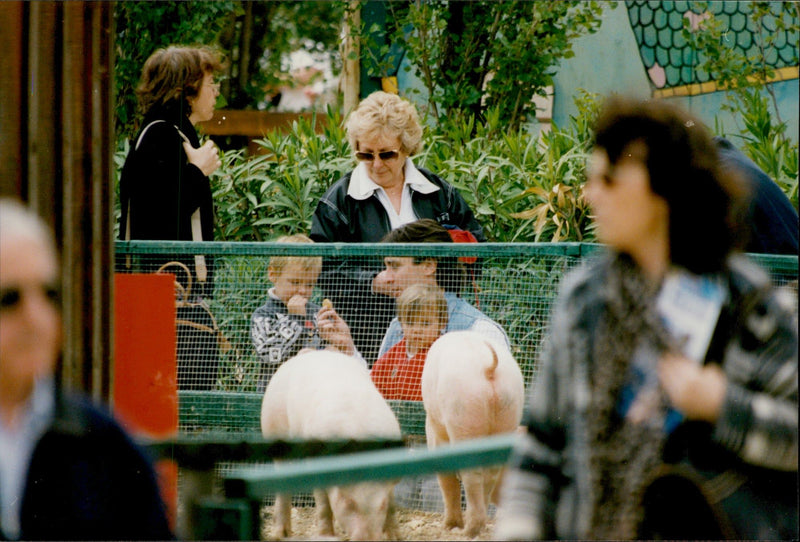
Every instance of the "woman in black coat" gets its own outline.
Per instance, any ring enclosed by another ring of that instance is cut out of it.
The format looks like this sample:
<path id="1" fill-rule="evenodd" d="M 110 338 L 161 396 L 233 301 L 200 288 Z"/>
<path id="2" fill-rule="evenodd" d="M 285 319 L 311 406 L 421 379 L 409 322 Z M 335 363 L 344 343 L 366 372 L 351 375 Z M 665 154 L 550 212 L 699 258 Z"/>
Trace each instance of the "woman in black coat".
<path id="1" fill-rule="evenodd" d="M 214 227 L 212 194 L 208 176 L 221 166 L 217 148 L 211 140 L 201 145 L 194 125 L 212 119 L 219 88 L 213 77 L 224 68 L 217 54 L 206 48 L 169 46 L 153 53 L 145 63 L 136 93 L 144 118 L 141 129 L 133 141 L 120 177 L 121 214 L 120 239 L 191 241 L 213 241 Z M 212 293 L 212 260 L 203 256 L 179 256 L 172 254 L 158 254 L 147 258 L 145 271 L 155 271 L 166 262 L 177 261 L 187 266 L 192 274 L 192 296 L 207 297 Z M 204 357 L 216 364 L 216 354 L 197 344 L 199 337 L 188 338 L 178 335 L 179 383 L 184 387 L 208 387 L 214 383 L 213 368 L 201 370 L 202 375 L 183 374 L 186 367 L 180 360 L 187 357 Z M 185 287 L 188 282 L 186 277 L 178 277 Z M 197 382 L 198 377 L 208 383 Z"/>
<path id="2" fill-rule="evenodd" d="M 213 78 L 222 68 L 219 58 L 208 49 L 173 46 L 158 50 L 149 57 L 144 66 L 140 82 L 136 91 L 144 120 L 125 162 L 120 180 L 121 208 L 120 238 L 158 240 L 211 240 L 213 236 L 213 205 L 208 176 L 221 165 L 216 146 L 210 140 L 201 146 L 194 126 L 197 122 L 211 120 L 219 89 Z M 195 214 L 199 215 L 199 233 L 196 223 Z"/>

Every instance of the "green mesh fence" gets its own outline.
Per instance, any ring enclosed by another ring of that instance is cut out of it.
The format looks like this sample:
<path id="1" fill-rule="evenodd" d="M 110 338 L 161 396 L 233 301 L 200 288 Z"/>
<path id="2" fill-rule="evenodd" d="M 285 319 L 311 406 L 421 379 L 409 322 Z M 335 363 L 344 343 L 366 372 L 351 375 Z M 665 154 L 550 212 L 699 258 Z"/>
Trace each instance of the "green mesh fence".
<path id="1" fill-rule="evenodd" d="M 203 243 L 207 282 L 198 284 L 196 273 L 196 243 L 135 241 L 116 243 L 116 272 L 170 272 L 176 275 L 176 300 L 185 306 L 178 308 L 178 347 L 181 430 L 203 428 L 218 431 L 258 431 L 262 390 L 277 367 L 301 347 L 321 348 L 330 345 L 313 333 L 316 311 L 326 298 L 332 300 L 334 309 L 346 320 L 362 358 L 373 367 L 389 324 L 396 312 L 395 297 L 370 293 L 371 280 L 361 280 L 385 269 L 385 261 L 432 258 L 438 263 L 437 280 L 451 289 L 456 288 L 461 299 L 495 325 L 480 327 L 501 340 L 504 331 L 528 389 L 536 376 L 536 365 L 552 303 L 564 272 L 602 248 L 597 245 L 574 243 L 534 244 L 513 243 L 453 244 L 371 244 L 233 243 Z M 285 282 L 305 281 L 309 299 L 304 317 L 282 315 L 271 278 Z M 776 284 L 797 292 L 798 257 L 794 256 L 751 255 L 771 274 Z M 419 405 L 404 403 L 412 393 L 400 388 L 388 396 L 407 433 L 424 434 Z M 265 324 L 259 324 L 254 316 L 267 305 L 277 314 Z M 397 272 L 393 278 L 396 290 L 406 284 Z M 459 314 L 451 314 L 451 324 L 458 324 Z"/>
<path id="2" fill-rule="evenodd" d="M 178 309 L 179 420 L 182 435 L 201 435 L 206 432 L 258 433 L 263 389 L 280 364 L 302 347 L 323 348 L 329 345 L 316 317 L 321 306 L 330 299 L 334 310 L 347 322 L 360 356 L 369 367 L 374 367 L 390 335 L 386 330 L 397 313 L 397 304 L 411 308 L 409 300 L 372 292 L 375 273 L 393 268 L 388 283 L 396 292 L 414 280 L 404 262 L 418 262 L 409 268 L 422 273 L 425 261 L 435 261 L 438 283 L 453 292 L 446 294 L 449 308 L 456 290 L 461 310 L 448 312 L 448 324 L 462 326 L 478 313 L 477 328 L 501 341 L 506 340 L 522 372 L 526 391 L 536 379 L 538 354 L 546 338 L 546 323 L 561 280 L 567 271 L 603 249 L 597 245 L 573 243 L 549 244 L 391 244 L 203 243 L 203 262 L 196 259 L 197 243 L 133 241 L 116 243 L 116 272 L 173 272 L 176 277 L 176 301 L 183 306 Z M 407 378 L 394 378 L 390 370 L 380 386 L 399 421 L 405 437 L 411 446 L 424 446 L 424 407 L 414 396 L 419 394 L 419 383 Z M 435 477 L 403 479 L 395 491 L 399 506 L 420 510 L 441 511 L 441 498 Z M 776 284 L 797 295 L 798 257 L 756 255 L 752 256 L 770 272 Z M 303 314 L 292 315 L 280 298 L 299 292 L 309 299 L 301 304 Z M 406 311 L 406 326 L 423 319 L 431 292 L 417 298 L 417 313 Z M 197 282 L 198 263 L 204 263 L 207 274 L 205 282 Z M 219 462 L 219 472 L 227 472 L 236 464 Z M 196 320 L 200 325 L 189 325 L 179 320 Z"/>
<path id="3" fill-rule="evenodd" d="M 206 426 L 219 430 L 257 430 L 258 413 L 252 413 L 264 386 L 280 363 L 302 346 L 324 347 L 325 340 L 296 338 L 289 318 L 275 317 L 259 328 L 258 311 L 277 307 L 273 280 L 317 282 L 309 296 L 307 315 L 299 320 L 306 330 L 315 327 L 314 311 L 326 299 L 332 300 L 334 309 L 347 321 L 360 354 L 371 368 L 378 356 L 382 340 L 395 313 L 395 299 L 390 296 L 369 293 L 369 282 L 361 279 L 385 268 L 383 259 L 436 258 L 438 281 L 458 290 L 459 298 L 483 314 L 479 319 L 494 323 L 484 327 L 500 340 L 505 336 L 529 386 L 536 374 L 536 361 L 551 304 L 563 273 L 597 247 L 578 244 L 484 244 L 358 245 L 279 243 L 204 243 L 204 258 L 209 276 L 204 284 L 196 279 L 195 245 L 175 242 L 122 242 L 117 245 L 117 272 L 173 272 L 179 285 L 175 297 L 191 306 L 178 308 L 178 355 L 182 426 Z M 187 326 L 182 320 L 194 319 L 219 330 L 219 337 L 198 326 Z M 280 272 L 270 268 L 270 263 L 289 258 Z M 314 260 L 323 260 L 320 275 L 314 275 Z M 202 302 L 215 321 L 204 322 L 206 311 L 199 307 Z M 403 400 L 408 394 L 401 391 L 393 399 Z M 191 286 L 185 277 L 192 273 Z"/>

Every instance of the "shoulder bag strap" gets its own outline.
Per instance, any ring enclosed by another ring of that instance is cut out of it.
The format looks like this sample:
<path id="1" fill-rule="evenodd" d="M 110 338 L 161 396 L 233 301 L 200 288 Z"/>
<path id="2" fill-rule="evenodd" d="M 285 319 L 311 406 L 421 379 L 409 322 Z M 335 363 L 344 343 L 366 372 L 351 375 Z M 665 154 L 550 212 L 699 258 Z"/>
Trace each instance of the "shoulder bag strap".
<path id="1" fill-rule="evenodd" d="M 203 241 L 202 232 L 201 211 L 199 206 L 193 213 L 191 217 L 191 229 L 193 241 Z M 204 255 L 195 255 L 195 266 L 198 282 L 206 282 L 208 273 Z M 191 142 L 187 136 L 176 126 L 175 127 L 178 133 L 185 142 L 191 145 Z"/>

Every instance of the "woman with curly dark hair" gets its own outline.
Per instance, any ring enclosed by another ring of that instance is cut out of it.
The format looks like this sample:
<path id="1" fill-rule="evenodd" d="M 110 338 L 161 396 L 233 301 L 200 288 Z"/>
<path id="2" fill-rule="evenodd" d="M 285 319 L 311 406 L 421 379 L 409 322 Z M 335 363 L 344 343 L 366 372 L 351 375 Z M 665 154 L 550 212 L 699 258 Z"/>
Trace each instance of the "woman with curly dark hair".
<path id="1" fill-rule="evenodd" d="M 797 538 L 798 388 L 797 358 L 798 342 L 794 309 L 774 290 L 766 273 L 740 253 L 744 185 L 722 168 L 711 136 L 699 121 L 666 102 L 613 98 L 606 103 L 598 120 L 585 192 L 594 213 L 598 237 L 609 250 L 565 279 L 550 323 L 548 344 L 530 398 L 526 435 L 519 441 L 509 465 L 496 532 L 498 539 L 564 538 L 597 539 Z"/>
<path id="2" fill-rule="evenodd" d="M 219 90 L 215 78 L 224 68 L 219 56 L 210 48 L 171 46 L 155 51 L 145 62 L 136 92 L 143 119 L 140 130 L 133 142 L 120 176 L 121 215 L 119 233 L 123 240 L 212 241 L 214 234 L 214 211 L 209 175 L 218 169 L 221 163 L 217 147 L 210 139 L 201 145 L 194 125 L 212 118 Z M 206 389 L 212 387 L 216 380 L 216 352 L 213 345 L 198 345 L 202 332 L 192 332 L 178 336 L 179 387 Z M 207 297 L 212 293 L 213 262 L 210 257 L 157 254 L 147 259 L 147 271 L 154 271 L 167 262 L 176 261 L 185 265 L 192 274 L 192 296 Z M 204 358 L 201 368 L 190 369 L 183 359 L 190 358 Z M 188 278 L 180 277 L 183 287 L 188 287 Z M 198 321 L 204 326 L 210 322 Z"/>
<path id="3" fill-rule="evenodd" d="M 120 239 L 193 240 L 193 215 L 199 212 L 202 240 L 213 239 L 213 208 L 208 176 L 220 166 L 218 150 L 210 140 L 201 146 L 194 126 L 198 122 L 212 119 L 219 88 L 213 77 L 222 70 L 221 60 L 211 49 L 172 46 L 155 52 L 145 62 L 136 92 L 144 119 L 124 165 L 121 178 L 122 216 L 120 226 Z"/>

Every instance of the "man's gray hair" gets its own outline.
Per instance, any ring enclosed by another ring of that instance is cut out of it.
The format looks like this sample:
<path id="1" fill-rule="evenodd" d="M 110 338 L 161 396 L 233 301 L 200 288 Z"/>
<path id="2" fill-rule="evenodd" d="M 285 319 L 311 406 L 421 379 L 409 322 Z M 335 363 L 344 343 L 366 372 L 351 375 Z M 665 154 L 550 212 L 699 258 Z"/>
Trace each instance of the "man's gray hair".
<path id="1" fill-rule="evenodd" d="M 0 197 L 0 238 L 24 238 L 43 243 L 47 247 L 52 250 L 53 254 L 57 254 L 56 243 L 51 228 L 39 215 L 16 199 L 8 197 Z"/>

